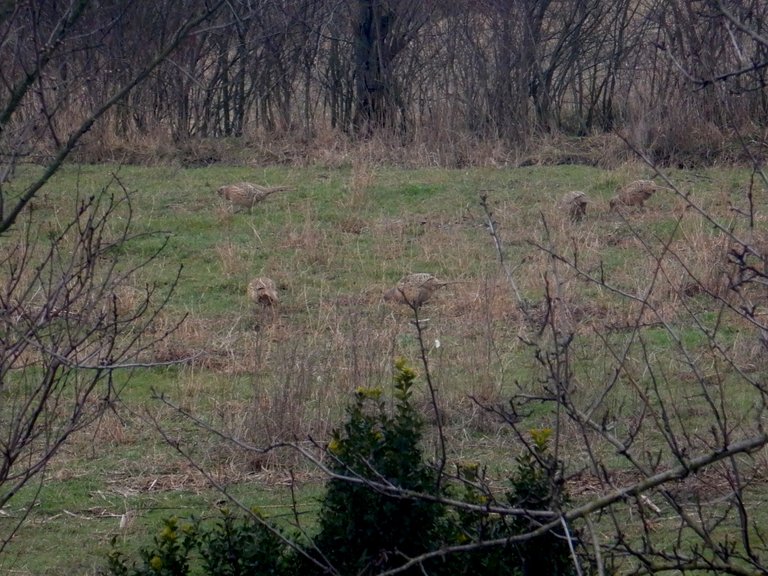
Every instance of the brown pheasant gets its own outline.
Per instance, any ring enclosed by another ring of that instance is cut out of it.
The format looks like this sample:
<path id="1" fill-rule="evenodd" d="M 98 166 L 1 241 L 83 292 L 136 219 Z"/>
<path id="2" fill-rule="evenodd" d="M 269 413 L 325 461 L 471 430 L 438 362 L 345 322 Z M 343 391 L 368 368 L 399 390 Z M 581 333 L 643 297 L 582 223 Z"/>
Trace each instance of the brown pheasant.
<path id="1" fill-rule="evenodd" d="M 247 293 L 248 297 L 253 303 L 265 306 L 273 306 L 278 304 L 278 296 L 276 284 L 272 279 L 265 277 L 257 277 L 250 281 L 247 288 Z"/>
<path id="2" fill-rule="evenodd" d="M 657 191 L 667 188 L 659 186 L 651 180 L 639 180 L 629 183 L 618 191 L 617 195 L 610 200 L 610 206 L 612 210 L 618 207 L 643 207 L 645 202 Z"/>
<path id="3" fill-rule="evenodd" d="M 568 211 L 570 218 L 572 222 L 580 222 L 586 215 L 587 207 L 589 200 L 585 193 L 581 191 L 570 191 L 565 194 L 560 201 L 560 205 L 563 209 Z"/>
<path id="4" fill-rule="evenodd" d="M 267 187 L 245 182 L 220 187 L 217 191 L 217 194 L 228 201 L 235 206 L 245 208 L 250 212 L 254 205 L 262 201 L 272 194 L 277 192 L 291 190 L 291 188 L 286 186 L 272 187 Z"/>
<path id="5" fill-rule="evenodd" d="M 450 283 L 439 280 L 429 273 L 413 273 L 405 276 L 399 280 L 396 286 L 388 290 L 384 294 L 385 301 L 405 304 L 414 307 L 419 307 L 430 299 L 437 290 Z"/>

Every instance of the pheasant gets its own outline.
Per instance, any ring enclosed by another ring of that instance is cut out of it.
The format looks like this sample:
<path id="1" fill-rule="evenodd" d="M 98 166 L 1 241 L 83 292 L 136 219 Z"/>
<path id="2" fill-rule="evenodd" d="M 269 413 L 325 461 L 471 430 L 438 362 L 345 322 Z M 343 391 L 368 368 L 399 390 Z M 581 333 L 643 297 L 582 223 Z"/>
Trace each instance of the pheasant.
<path id="1" fill-rule="evenodd" d="M 651 180 L 638 180 L 630 183 L 620 189 L 617 195 L 610 200 L 610 204 L 611 210 L 622 206 L 631 207 L 643 207 L 644 204 L 655 192 L 666 188 L 659 186 Z"/>
<path id="2" fill-rule="evenodd" d="M 246 208 L 250 212 L 254 205 L 262 201 L 272 194 L 277 192 L 290 190 L 291 188 L 286 186 L 272 187 L 267 187 L 245 182 L 220 187 L 217 191 L 218 195 L 227 200 L 232 204 L 239 207 Z"/>
<path id="3" fill-rule="evenodd" d="M 572 222 L 579 222 L 585 217 L 587 207 L 589 200 L 585 193 L 581 191 L 570 191 L 565 194 L 560 201 L 560 205 L 563 209 L 568 210 L 569 215 Z"/>
<path id="4" fill-rule="evenodd" d="M 272 279 L 265 277 L 257 277 L 250 281 L 247 288 L 247 293 L 248 297 L 253 303 L 265 306 L 272 306 L 278 304 L 278 297 L 276 285 Z"/>
<path id="5" fill-rule="evenodd" d="M 399 280 L 395 287 L 388 290 L 383 294 L 386 301 L 405 304 L 414 307 L 419 307 L 430 299 L 437 290 L 451 282 L 442 281 L 428 273 L 413 273 L 405 276 Z"/>

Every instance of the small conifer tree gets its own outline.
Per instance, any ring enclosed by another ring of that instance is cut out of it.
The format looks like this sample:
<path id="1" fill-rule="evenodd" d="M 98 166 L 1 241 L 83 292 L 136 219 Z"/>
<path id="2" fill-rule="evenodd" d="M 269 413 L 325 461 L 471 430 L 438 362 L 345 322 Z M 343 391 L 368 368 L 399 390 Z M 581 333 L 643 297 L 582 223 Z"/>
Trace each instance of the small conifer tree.
<path id="1" fill-rule="evenodd" d="M 326 495 L 322 503 L 319 533 L 314 543 L 334 568 L 343 574 L 373 574 L 398 565 L 406 557 L 412 557 L 431 549 L 441 505 L 378 490 L 365 483 L 353 483 L 340 478 L 333 478 L 328 482 Z M 420 445 L 424 422 L 411 403 L 411 395 L 416 375 L 404 360 L 397 360 L 394 387 L 395 410 L 390 416 L 380 389 L 357 389 L 353 404 L 349 407 L 347 420 L 342 429 L 334 431 L 328 450 L 333 459 L 332 469 L 336 474 L 423 493 L 433 493 L 436 486 L 436 472 L 425 463 Z"/>

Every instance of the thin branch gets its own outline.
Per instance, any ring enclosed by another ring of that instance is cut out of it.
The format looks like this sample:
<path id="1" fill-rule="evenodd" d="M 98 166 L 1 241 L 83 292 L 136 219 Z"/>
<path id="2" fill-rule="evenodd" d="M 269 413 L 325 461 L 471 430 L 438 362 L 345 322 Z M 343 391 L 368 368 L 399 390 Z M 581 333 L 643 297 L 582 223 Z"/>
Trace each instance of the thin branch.
<path id="1" fill-rule="evenodd" d="M 198 15 L 191 18 L 175 32 L 170 42 L 157 53 L 154 58 L 131 79 L 85 119 L 81 124 L 70 136 L 64 146 L 60 148 L 41 176 L 27 188 L 23 194 L 17 199 L 15 204 L 4 216 L 0 223 L 0 235 L 7 231 L 15 222 L 18 216 L 31 200 L 58 170 L 82 138 L 103 115 L 124 98 L 138 85 L 145 81 L 150 75 L 187 36 L 192 29 L 209 18 L 224 4 L 226 0 L 217 0 L 213 5 Z"/>
<path id="2" fill-rule="evenodd" d="M 501 238 L 498 231 L 498 225 L 493 219 L 493 213 L 488 203 L 488 198 L 486 193 L 480 194 L 480 204 L 483 209 L 485 217 L 485 223 L 489 233 L 493 240 L 499 262 L 514 293 L 517 303 L 518 309 L 530 320 L 528 303 L 524 299 L 514 279 L 513 270 L 510 269 L 506 260 Z"/>

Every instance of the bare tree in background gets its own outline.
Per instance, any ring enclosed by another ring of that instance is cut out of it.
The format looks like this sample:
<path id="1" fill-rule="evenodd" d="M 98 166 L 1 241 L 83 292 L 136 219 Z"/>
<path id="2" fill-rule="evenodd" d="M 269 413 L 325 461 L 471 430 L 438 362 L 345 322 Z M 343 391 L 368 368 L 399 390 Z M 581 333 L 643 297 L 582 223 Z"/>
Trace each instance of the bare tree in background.
<path id="1" fill-rule="evenodd" d="M 68 199 L 52 192 L 59 217 L 54 224 L 40 225 L 37 209 L 47 208 L 39 193 L 87 134 L 108 111 L 125 103 L 126 95 L 152 75 L 153 71 L 224 3 L 168 3 L 164 7 L 173 26 L 151 50 L 132 54 L 131 71 L 123 74 L 125 63 L 112 49 L 123 28 L 135 25 L 144 8 L 131 2 L 96 3 L 85 0 L 49 2 L 28 0 L 2 3 L 0 10 L 0 173 L 0 421 L 0 508 L 10 503 L 26 486 L 25 509 L 28 513 L 44 480 L 46 466 L 73 434 L 99 417 L 115 400 L 126 379 L 117 372 L 152 362 L 144 353 L 168 333 L 154 331 L 153 324 L 174 286 L 159 291 L 155 286 L 142 285 L 136 276 L 157 254 L 129 266 L 121 262 L 121 247 L 132 240 L 130 196 L 118 180 L 99 193 Z M 0 535 L 1 553 L 27 516 L 23 515 Z M 34 160 L 43 170 L 25 169 L 26 178 L 16 178 L 17 169 Z"/>
<path id="2" fill-rule="evenodd" d="M 397 77 L 394 73 L 395 61 L 430 17 L 423 3 L 406 2 L 395 0 L 356 0 L 353 18 L 354 43 L 355 107 L 354 125 L 359 130 L 366 131 L 375 126 L 400 128 L 405 126 L 403 115 L 405 105 L 400 96 Z M 402 124 L 398 127 L 398 113 Z"/>

